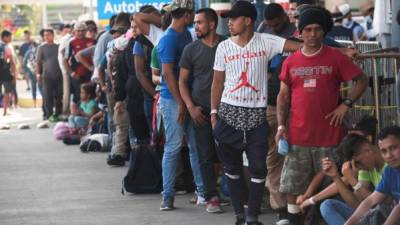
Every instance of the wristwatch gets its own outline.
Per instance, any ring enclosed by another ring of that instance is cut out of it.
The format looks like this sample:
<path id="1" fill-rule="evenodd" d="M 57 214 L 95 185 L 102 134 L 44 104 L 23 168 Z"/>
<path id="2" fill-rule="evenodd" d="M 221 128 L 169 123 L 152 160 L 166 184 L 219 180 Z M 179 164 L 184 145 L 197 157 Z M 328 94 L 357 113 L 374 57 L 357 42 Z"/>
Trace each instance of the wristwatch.
<path id="1" fill-rule="evenodd" d="M 353 100 L 349 99 L 350 98 L 346 98 L 342 100 L 344 101 L 342 103 L 350 108 L 352 108 L 353 104 Z"/>
<path id="2" fill-rule="evenodd" d="M 218 114 L 218 110 L 216 109 L 211 109 L 210 114 L 210 115 L 214 114 Z"/>
<path id="3" fill-rule="evenodd" d="M 353 190 L 356 191 L 357 191 L 362 187 L 362 183 L 361 182 L 357 182 L 357 183 L 354 187 L 353 185 Z"/>

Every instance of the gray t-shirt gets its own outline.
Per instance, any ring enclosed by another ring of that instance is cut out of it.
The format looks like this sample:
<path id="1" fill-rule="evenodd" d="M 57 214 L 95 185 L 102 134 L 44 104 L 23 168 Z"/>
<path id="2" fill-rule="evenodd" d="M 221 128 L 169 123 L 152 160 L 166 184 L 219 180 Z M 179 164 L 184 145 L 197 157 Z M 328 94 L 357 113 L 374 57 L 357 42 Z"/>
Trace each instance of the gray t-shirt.
<path id="1" fill-rule="evenodd" d="M 196 104 L 210 109 L 211 87 L 213 79 L 213 67 L 215 58 L 215 54 L 217 49 L 218 44 L 225 39 L 223 36 L 219 36 L 219 43 L 212 48 L 204 44 L 201 40 L 197 40 L 191 43 L 184 48 L 180 61 L 179 66 L 188 70 L 191 71 L 190 80 L 191 84 L 190 86 L 192 99 Z"/>
<path id="2" fill-rule="evenodd" d="M 106 52 L 108 43 L 112 40 L 113 40 L 113 36 L 111 35 L 109 31 L 107 31 L 101 35 L 98 40 L 95 48 L 93 59 L 93 63 L 95 67 L 96 67 L 100 66 L 101 62 L 101 60 Z"/>
<path id="3" fill-rule="evenodd" d="M 93 56 L 95 52 L 96 45 L 93 45 L 85 49 L 81 50 L 80 54 L 81 54 L 82 57 L 93 57 Z"/>
<path id="4" fill-rule="evenodd" d="M 58 59 L 58 44 L 48 44 L 46 43 L 38 47 L 37 56 L 38 63 L 40 63 L 42 67 L 42 74 L 43 78 L 51 78 L 53 79 L 62 77 L 61 68 L 60 70 Z"/>

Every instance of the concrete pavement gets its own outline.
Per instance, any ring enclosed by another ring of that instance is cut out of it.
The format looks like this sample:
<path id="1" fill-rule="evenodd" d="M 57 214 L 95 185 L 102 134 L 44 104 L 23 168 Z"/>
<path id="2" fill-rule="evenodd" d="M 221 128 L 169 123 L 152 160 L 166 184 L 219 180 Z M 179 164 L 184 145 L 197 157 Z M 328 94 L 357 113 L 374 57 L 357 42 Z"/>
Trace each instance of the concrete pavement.
<path id="1" fill-rule="evenodd" d="M 128 167 L 118 168 L 111 168 L 106 165 L 105 160 L 107 155 L 103 153 L 94 153 L 84 154 L 80 152 L 77 146 L 67 146 L 53 137 L 51 129 L 39 130 L 35 128 L 28 130 L 19 130 L 13 129 L 5 131 L 0 131 L 0 225 L 155 225 L 201 225 L 205 224 L 218 225 L 235 224 L 231 207 L 225 207 L 226 213 L 219 215 L 209 215 L 203 208 L 188 204 L 191 195 L 176 196 L 176 202 L 177 210 L 170 212 L 159 212 L 160 195 L 121 195 L 121 181 Z M 265 224 L 274 224 L 274 214 L 262 214 L 261 221 Z"/>
<path id="2" fill-rule="evenodd" d="M 234 219 L 231 207 L 224 207 L 226 213 L 218 215 L 211 215 L 205 212 L 204 208 L 189 204 L 192 194 L 177 196 L 176 201 L 177 210 L 170 212 L 163 212 L 159 211 L 161 195 L 157 194 L 149 195 L 121 195 L 121 181 L 128 167 L 118 168 L 110 168 L 106 164 L 107 153 L 94 153 L 82 154 L 77 146 L 66 146 L 60 141 L 55 140 L 51 129 L 38 130 L 35 125 L 41 121 L 42 112 L 40 108 L 26 108 L 20 107 L 9 111 L 11 115 L 4 117 L 0 114 L 0 125 L 7 124 L 11 126 L 11 130 L 0 130 L 0 225 L 162 225 L 201 225 L 206 224 L 219 225 L 234 224 Z M 19 80 L 18 85 L 20 96 L 20 101 L 31 102 L 29 94 L 24 88 L 24 84 Z M 274 224 L 274 214 L 262 214 L 261 220 L 265 225 Z M 22 123 L 30 124 L 31 130 L 17 130 L 16 127 Z"/>

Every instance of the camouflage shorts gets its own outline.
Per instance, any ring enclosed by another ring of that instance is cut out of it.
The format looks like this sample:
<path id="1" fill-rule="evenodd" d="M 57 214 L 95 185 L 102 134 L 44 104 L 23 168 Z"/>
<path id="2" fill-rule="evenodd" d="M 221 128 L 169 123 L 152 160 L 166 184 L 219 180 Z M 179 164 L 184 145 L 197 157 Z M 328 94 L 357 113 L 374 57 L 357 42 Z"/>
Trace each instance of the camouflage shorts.
<path id="1" fill-rule="evenodd" d="M 321 160 L 326 157 L 328 157 L 336 162 L 337 158 L 336 149 L 327 147 L 304 147 L 300 146 L 292 145 L 288 154 L 285 159 L 284 164 L 281 175 L 280 187 L 279 191 L 282 193 L 287 193 L 295 195 L 303 194 L 306 190 L 312 179 L 315 174 L 321 171 Z"/>

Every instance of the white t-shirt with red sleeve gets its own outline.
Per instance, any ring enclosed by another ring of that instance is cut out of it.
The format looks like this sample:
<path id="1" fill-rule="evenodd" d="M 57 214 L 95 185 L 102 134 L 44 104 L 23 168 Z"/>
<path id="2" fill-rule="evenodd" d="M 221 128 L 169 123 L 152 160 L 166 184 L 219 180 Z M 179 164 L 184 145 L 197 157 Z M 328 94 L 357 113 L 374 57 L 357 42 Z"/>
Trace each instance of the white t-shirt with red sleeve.
<path id="1" fill-rule="evenodd" d="M 214 70 L 219 71 L 225 71 L 225 82 L 221 102 L 236 106 L 252 108 L 265 108 L 267 105 L 267 78 L 268 61 L 277 54 L 282 52 L 286 40 L 280 37 L 268 34 L 254 33 L 252 38 L 246 46 L 242 47 L 233 42 L 230 38 L 220 43 L 217 49 L 215 59 Z"/>
<path id="2" fill-rule="evenodd" d="M 303 55 L 300 50 L 289 56 L 283 64 L 281 74 L 281 81 L 288 85 L 291 91 L 291 106 L 289 122 L 288 140 L 290 144 L 311 147 L 333 147 L 338 145 L 343 135 L 343 130 L 340 126 L 336 127 L 330 125 L 330 118 L 325 120 L 325 116 L 338 107 L 339 103 L 340 86 L 341 82 L 349 81 L 363 73 L 349 58 L 333 48 L 324 45 L 322 50 L 316 55 L 309 57 Z"/>

